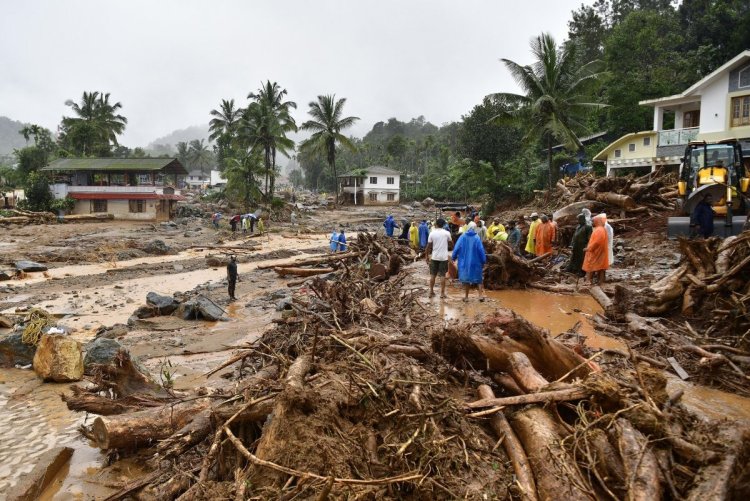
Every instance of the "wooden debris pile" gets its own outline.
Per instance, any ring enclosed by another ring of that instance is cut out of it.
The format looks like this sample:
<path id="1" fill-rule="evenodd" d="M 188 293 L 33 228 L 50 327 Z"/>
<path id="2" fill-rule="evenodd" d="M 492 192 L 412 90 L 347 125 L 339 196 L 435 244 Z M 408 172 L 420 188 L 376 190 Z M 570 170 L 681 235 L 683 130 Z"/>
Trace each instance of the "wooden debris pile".
<path id="1" fill-rule="evenodd" d="M 150 453 L 153 472 L 124 486 L 111 500 L 134 496 L 140 499 L 325 499 L 331 497 L 360 499 L 578 499 L 660 497 L 699 499 L 722 498 L 741 483 L 740 471 L 747 443 L 733 428 L 722 434 L 692 418 L 679 403 L 679 395 L 667 395 L 661 374 L 637 364 L 607 376 L 592 360 L 507 310 L 501 310 L 482 324 L 444 327 L 416 301 L 415 292 L 404 285 L 405 273 L 370 279 L 371 259 L 398 260 L 409 255 L 390 240 L 366 236 L 369 247 L 357 247 L 369 260 L 341 268 L 330 282 L 316 276 L 291 299 L 295 315 L 281 318 L 262 337 L 210 372 L 209 376 L 232 367 L 227 380 L 213 376 L 206 387 L 185 395 L 154 389 L 133 370 L 101 372 L 91 390 L 68 399 L 69 407 L 100 413 L 86 433 L 99 447 L 124 453 L 140 448 Z"/>
<path id="2" fill-rule="evenodd" d="M 50 223 L 56 221 L 56 216 L 50 212 L 37 212 L 18 209 L 2 209 L 0 216 L 0 224 L 35 224 Z"/>
<path id="3" fill-rule="evenodd" d="M 729 388 L 744 395 L 750 395 L 746 371 L 750 364 L 750 231 L 745 231 L 741 235 L 723 240 L 717 238 L 680 241 L 682 260 L 675 270 L 656 283 L 637 291 L 620 284 L 616 286 L 613 300 L 596 287 L 590 290 L 604 308 L 607 319 L 599 322 L 599 329 L 611 335 L 630 338 L 638 349 L 661 362 L 666 369 L 666 361 L 671 357 L 692 376 L 705 384 Z"/>
<path id="4" fill-rule="evenodd" d="M 645 219 L 664 215 L 673 210 L 678 196 L 675 174 L 658 172 L 640 177 L 631 176 L 621 177 L 598 177 L 591 173 L 577 175 L 571 178 L 559 180 L 553 189 L 545 191 L 536 201 L 539 208 L 548 208 L 554 211 L 554 218 L 563 231 L 568 227 L 574 227 L 577 223 L 577 216 L 584 207 L 594 212 L 607 212 L 611 226 L 619 233 L 633 230 L 637 226 L 642 227 Z M 568 236 L 565 231 L 565 242 Z"/>
<path id="5" fill-rule="evenodd" d="M 488 241 L 484 243 L 487 261 L 483 271 L 483 284 L 486 289 L 497 290 L 512 287 L 522 287 L 543 277 L 546 272 L 541 262 L 544 257 L 528 260 L 516 255 L 507 243 L 499 241 Z"/>

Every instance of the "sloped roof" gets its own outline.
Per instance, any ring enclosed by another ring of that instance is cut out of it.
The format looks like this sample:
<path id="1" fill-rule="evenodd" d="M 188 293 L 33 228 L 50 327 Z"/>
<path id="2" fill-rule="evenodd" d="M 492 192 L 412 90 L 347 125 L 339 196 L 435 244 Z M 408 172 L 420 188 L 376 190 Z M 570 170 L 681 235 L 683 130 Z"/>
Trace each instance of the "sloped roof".
<path id="1" fill-rule="evenodd" d="M 666 104 L 674 101 L 678 101 L 687 98 L 691 96 L 708 84 L 712 82 L 726 71 L 730 71 L 736 67 L 750 59 L 750 50 L 745 50 L 691 86 L 680 94 L 659 98 L 640 101 L 639 105 L 647 105 Z"/>
<path id="2" fill-rule="evenodd" d="M 382 166 L 375 165 L 360 169 L 355 170 L 350 172 L 339 175 L 338 177 L 362 177 L 372 175 L 400 175 L 402 172 Z M 360 174 L 360 172 L 364 172 L 366 174 Z"/>
<path id="3" fill-rule="evenodd" d="M 628 143 L 633 140 L 643 137 L 651 136 L 652 137 L 656 136 L 657 132 L 655 131 L 642 131 L 634 133 L 628 133 L 614 141 L 593 157 L 592 161 L 597 162 L 605 162 L 609 154 L 616 149 L 621 146 Z M 651 145 L 655 148 L 655 142 Z"/>
<path id="4" fill-rule="evenodd" d="M 183 165 L 175 158 L 129 158 L 125 159 L 119 158 L 62 158 L 54 161 L 48 166 L 41 169 L 43 171 L 100 171 L 111 172 L 134 171 L 164 171 L 165 174 L 171 174 L 186 175 L 187 172 Z"/>

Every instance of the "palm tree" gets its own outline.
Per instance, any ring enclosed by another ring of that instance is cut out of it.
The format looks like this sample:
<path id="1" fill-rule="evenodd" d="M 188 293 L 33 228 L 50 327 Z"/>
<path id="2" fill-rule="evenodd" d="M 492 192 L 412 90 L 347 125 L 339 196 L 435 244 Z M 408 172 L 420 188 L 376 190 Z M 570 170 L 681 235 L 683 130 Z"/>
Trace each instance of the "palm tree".
<path id="1" fill-rule="evenodd" d="M 188 143 L 183 141 L 176 144 L 177 151 L 176 156 L 178 160 L 186 169 L 190 169 L 192 166 L 191 151 Z"/>
<path id="2" fill-rule="evenodd" d="M 211 164 L 213 160 L 213 154 L 209 149 L 208 145 L 204 144 L 204 139 L 196 140 L 191 140 L 189 144 L 189 155 L 192 165 L 198 167 L 201 171 L 201 173 L 205 174 L 205 167 Z"/>
<path id="3" fill-rule="evenodd" d="M 604 104 L 588 102 L 591 91 L 591 85 L 603 75 L 598 71 L 599 61 L 593 61 L 582 65 L 577 55 L 576 44 L 569 43 L 558 46 L 550 34 L 544 33 L 531 40 L 531 49 L 536 61 L 530 65 L 523 66 L 508 59 L 501 59 L 525 94 L 499 93 L 492 95 L 495 99 L 508 106 L 507 116 L 520 118 L 528 128 L 524 140 L 541 139 L 547 148 L 549 173 L 548 180 L 550 187 L 553 183 L 552 156 L 552 147 L 555 142 L 562 143 L 566 148 L 576 151 L 582 146 L 577 134 L 587 130 L 584 121 L 591 110 L 603 108 Z"/>
<path id="4" fill-rule="evenodd" d="M 68 99 L 65 103 L 75 113 L 76 117 L 63 117 L 62 124 L 62 136 L 68 140 L 80 154 L 85 155 L 96 153 L 110 153 L 112 145 L 118 146 L 117 136 L 124 131 L 127 123 L 127 118 L 117 112 L 123 107 L 120 102 L 110 103 L 110 93 L 84 92 L 80 104 Z"/>
<path id="5" fill-rule="evenodd" d="M 277 151 L 288 157 L 294 146 L 294 142 L 287 137 L 287 133 L 297 130 L 295 121 L 289 111 L 297 106 L 295 102 L 284 100 L 287 93 L 286 89 L 282 89 L 276 82 L 268 81 L 255 93 L 251 92 L 247 97 L 253 101 L 247 108 L 244 115 L 241 134 L 245 136 L 244 143 L 255 151 L 263 150 L 264 156 L 264 163 L 266 172 L 265 189 L 267 199 L 273 196 L 276 172 L 276 157 Z"/>
<path id="6" fill-rule="evenodd" d="M 349 139 L 340 132 L 353 125 L 360 118 L 356 117 L 342 117 L 346 97 L 336 100 L 334 95 L 319 95 L 316 102 L 310 102 L 308 113 L 312 118 L 301 125 L 301 129 L 314 132 L 310 138 L 302 142 L 301 149 L 324 155 L 332 171 L 337 186 L 335 197 L 338 204 L 338 183 L 336 167 L 336 147 L 338 143 L 354 151 L 355 147 Z"/>
<path id="7" fill-rule="evenodd" d="M 235 156 L 227 159 L 227 166 L 225 170 L 225 175 L 227 180 L 226 193 L 229 196 L 243 201 L 245 210 L 249 212 L 251 202 L 259 197 L 260 193 L 257 183 L 256 176 L 264 171 L 262 160 L 258 152 L 244 151 Z"/>
<path id="8" fill-rule="evenodd" d="M 210 114 L 213 118 L 209 121 L 209 132 L 210 130 L 209 140 L 214 141 L 218 138 L 223 135 L 233 136 L 243 112 L 241 108 L 235 106 L 234 98 L 229 100 L 222 100 L 219 110 L 211 110 Z"/>

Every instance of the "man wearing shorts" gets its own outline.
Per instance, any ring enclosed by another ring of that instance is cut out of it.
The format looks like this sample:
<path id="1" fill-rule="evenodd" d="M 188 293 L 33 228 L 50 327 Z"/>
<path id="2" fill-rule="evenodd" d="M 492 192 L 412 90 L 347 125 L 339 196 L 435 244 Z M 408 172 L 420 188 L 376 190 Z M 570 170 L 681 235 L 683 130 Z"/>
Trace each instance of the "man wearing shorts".
<path id="1" fill-rule="evenodd" d="M 426 254 L 429 264 L 431 278 L 430 281 L 430 292 L 429 297 L 434 297 L 434 287 L 437 275 L 440 274 L 441 278 L 441 298 L 446 298 L 445 292 L 446 278 L 446 274 L 448 270 L 449 248 L 449 241 L 451 241 L 451 233 L 444 228 L 446 222 L 441 218 L 437 220 L 435 229 L 429 234 Z"/>

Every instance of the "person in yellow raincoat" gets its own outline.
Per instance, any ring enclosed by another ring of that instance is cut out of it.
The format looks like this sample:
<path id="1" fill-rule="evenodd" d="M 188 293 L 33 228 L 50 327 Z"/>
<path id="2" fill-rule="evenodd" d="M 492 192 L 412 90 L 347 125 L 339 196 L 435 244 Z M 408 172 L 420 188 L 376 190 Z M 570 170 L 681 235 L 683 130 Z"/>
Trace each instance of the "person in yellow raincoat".
<path id="1" fill-rule="evenodd" d="M 533 212 L 530 217 L 532 221 L 529 227 L 527 238 L 527 242 L 525 247 L 525 251 L 529 254 L 535 255 L 536 246 L 536 232 L 537 226 L 541 223 L 536 212 Z"/>
<path id="2" fill-rule="evenodd" d="M 419 238 L 418 225 L 412 220 L 409 232 L 409 237 L 410 245 L 413 249 L 418 250 L 419 248 Z"/>
<path id="3" fill-rule="evenodd" d="M 488 239 L 495 239 L 495 235 L 500 232 L 506 232 L 504 225 L 500 223 L 498 219 L 494 219 L 491 225 L 487 229 L 487 235 Z"/>

